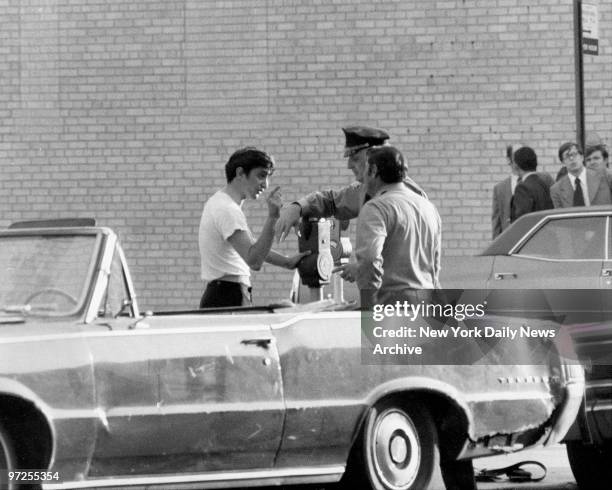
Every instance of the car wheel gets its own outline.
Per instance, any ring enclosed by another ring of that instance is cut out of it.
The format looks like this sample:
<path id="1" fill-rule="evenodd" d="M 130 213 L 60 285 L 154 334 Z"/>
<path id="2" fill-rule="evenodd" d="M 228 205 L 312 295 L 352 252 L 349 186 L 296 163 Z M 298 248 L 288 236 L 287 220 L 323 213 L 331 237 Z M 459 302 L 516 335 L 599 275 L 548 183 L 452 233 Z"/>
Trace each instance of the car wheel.
<path id="1" fill-rule="evenodd" d="M 8 480 L 8 472 L 15 469 L 15 457 L 12 443 L 4 429 L 0 425 L 0 488 L 10 490 L 14 490 L 17 486 Z"/>
<path id="2" fill-rule="evenodd" d="M 569 461 L 572 472 L 580 489 L 608 489 L 612 478 L 612 468 L 610 468 L 610 461 L 612 461 L 612 446 L 608 445 L 587 445 L 579 441 L 566 442 L 566 448 Z"/>
<path id="3" fill-rule="evenodd" d="M 404 406 L 392 401 L 387 401 L 373 407 L 368 414 L 363 433 L 362 449 L 363 469 L 372 489 L 377 490 L 421 490 L 426 489 L 439 462 L 438 441 L 436 428 L 430 413 L 420 404 Z"/>

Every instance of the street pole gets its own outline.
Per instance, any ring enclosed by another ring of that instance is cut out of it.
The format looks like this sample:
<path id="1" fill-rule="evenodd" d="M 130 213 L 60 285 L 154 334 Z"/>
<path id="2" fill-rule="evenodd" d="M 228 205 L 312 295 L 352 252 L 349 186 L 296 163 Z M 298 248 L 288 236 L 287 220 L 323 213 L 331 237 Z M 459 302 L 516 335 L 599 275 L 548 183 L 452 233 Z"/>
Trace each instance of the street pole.
<path id="1" fill-rule="evenodd" d="M 576 115 L 576 143 L 585 151 L 584 145 L 585 143 L 585 126 L 584 103 L 584 81 L 583 68 L 582 9 L 582 0 L 574 0 L 574 29 L 575 69 L 575 83 Z"/>

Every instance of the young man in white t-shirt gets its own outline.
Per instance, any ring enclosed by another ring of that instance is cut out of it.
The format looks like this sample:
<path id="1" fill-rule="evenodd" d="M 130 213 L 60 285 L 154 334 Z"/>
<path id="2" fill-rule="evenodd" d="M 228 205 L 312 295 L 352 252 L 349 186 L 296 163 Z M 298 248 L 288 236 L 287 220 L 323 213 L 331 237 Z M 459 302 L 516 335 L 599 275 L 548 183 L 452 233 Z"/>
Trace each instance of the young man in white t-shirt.
<path id="1" fill-rule="evenodd" d="M 199 246 L 201 258 L 201 276 L 206 285 L 199 308 L 214 307 L 247 306 L 252 304 L 251 291 L 250 270 L 259 270 L 265 261 L 289 269 L 295 268 L 305 252 L 288 257 L 271 250 L 274 234 L 274 227 L 282 207 L 280 187 L 276 187 L 267 197 L 268 215 L 259 238 L 255 240 L 248 226 L 247 221 L 241 206 L 245 199 L 256 199 L 268 186 L 268 179 L 274 168 L 273 159 L 268 154 L 253 147 L 246 147 L 235 152 L 229 159 L 225 167 L 227 185 L 209 198 L 204 207 L 199 228 Z"/>

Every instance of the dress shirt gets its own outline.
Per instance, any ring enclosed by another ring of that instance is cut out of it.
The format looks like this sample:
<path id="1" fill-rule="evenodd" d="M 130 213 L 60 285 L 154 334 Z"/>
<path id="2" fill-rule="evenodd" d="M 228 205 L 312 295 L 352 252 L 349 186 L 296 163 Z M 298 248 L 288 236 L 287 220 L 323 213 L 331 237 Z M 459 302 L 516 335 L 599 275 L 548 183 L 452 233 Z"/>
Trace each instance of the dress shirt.
<path id="1" fill-rule="evenodd" d="M 518 178 L 518 176 L 514 174 L 512 174 L 510 183 L 511 185 L 511 194 L 513 195 L 517 184 Z"/>
<path id="2" fill-rule="evenodd" d="M 590 206 L 590 200 L 589 193 L 587 185 L 587 176 L 586 169 L 584 166 L 583 168 L 578 176 L 575 176 L 568 172 L 568 176 L 573 189 L 575 192 L 576 186 L 576 177 L 580 179 L 582 189 L 585 203 L 585 206 Z"/>

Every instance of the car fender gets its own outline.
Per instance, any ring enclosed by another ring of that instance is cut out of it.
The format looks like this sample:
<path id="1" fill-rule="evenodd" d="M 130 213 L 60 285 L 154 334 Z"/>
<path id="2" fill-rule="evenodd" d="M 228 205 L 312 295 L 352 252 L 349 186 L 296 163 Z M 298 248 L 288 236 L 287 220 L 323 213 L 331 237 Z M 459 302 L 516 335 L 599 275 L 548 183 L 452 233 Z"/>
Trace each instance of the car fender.
<path id="1" fill-rule="evenodd" d="M 411 394 L 422 393 L 441 397 L 457 408 L 464 416 L 467 422 L 467 432 L 470 437 L 473 437 L 472 431 L 473 423 L 472 413 L 467 402 L 461 392 L 453 386 L 438 379 L 422 376 L 407 376 L 405 377 L 393 379 L 379 385 L 369 393 L 365 402 L 368 409 L 372 407 L 379 401 L 390 396 L 410 396 Z"/>
<path id="2" fill-rule="evenodd" d="M 30 404 L 41 414 L 46 424 L 51 435 L 52 442 L 50 462 L 54 461 L 57 440 L 55 428 L 53 421 L 52 411 L 48 405 L 37 395 L 30 388 L 15 380 L 7 378 L 0 378 L 0 396 L 5 396 L 17 398 Z"/>

